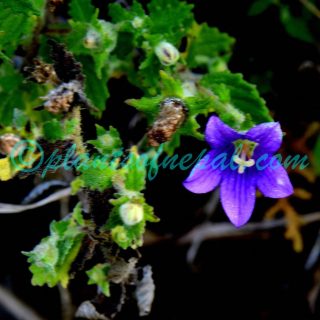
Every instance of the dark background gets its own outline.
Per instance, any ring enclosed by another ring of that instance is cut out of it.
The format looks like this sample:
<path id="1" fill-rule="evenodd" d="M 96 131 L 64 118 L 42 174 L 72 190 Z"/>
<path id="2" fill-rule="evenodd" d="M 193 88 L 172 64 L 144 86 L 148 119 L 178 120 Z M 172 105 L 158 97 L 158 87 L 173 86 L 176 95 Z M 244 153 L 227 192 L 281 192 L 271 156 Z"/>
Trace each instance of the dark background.
<path id="1" fill-rule="evenodd" d="M 304 248 L 302 253 L 294 252 L 291 242 L 284 239 L 284 229 L 278 229 L 263 234 L 204 241 L 200 247 L 193 265 L 187 263 L 186 256 L 189 245 L 177 245 L 177 239 L 206 219 L 203 207 L 210 198 L 211 194 L 195 195 L 182 188 L 182 183 L 188 172 L 162 170 L 154 181 L 149 183 L 146 194 L 147 202 L 154 206 L 156 214 L 161 218 L 161 222 L 149 228 L 157 234 L 171 236 L 170 240 L 160 240 L 141 249 L 143 263 L 152 264 L 156 289 L 156 295 L 151 315 L 145 319 L 163 320 L 204 319 L 319 319 L 320 315 L 320 300 L 313 316 L 306 299 L 313 284 L 313 274 L 315 270 L 306 271 L 304 265 L 317 236 L 320 225 L 316 223 L 303 228 Z M 300 68 L 307 61 L 319 64 L 320 55 L 316 44 L 310 45 L 294 39 L 287 34 L 279 20 L 278 13 L 275 7 L 256 17 L 249 17 L 247 13 L 252 1 L 239 0 L 209 1 L 189 1 L 195 4 L 194 12 L 198 22 L 207 22 L 237 39 L 230 65 L 231 71 L 243 73 L 246 79 L 254 81 L 263 89 L 265 84 L 271 85 L 264 96 L 275 119 L 280 122 L 287 136 L 284 142 L 286 148 L 292 148 L 293 139 L 302 136 L 312 121 L 320 121 L 319 95 L 320 75 L 315 68 Z M 59 202 L 39 209 L 18 214 L 0 215 L 0 281 L 21 299 L 31 306 L 47 319 L 60 319 L 60 302 L 58 289 L 32 287 L 30 283 L 31 276 L 26 259 L 20 252 L 31 250 L 48 232 L 48 226 L 53 219 L 59 219 Z M 122 102 L 128 98 L 138 97 L 139 93 L 122 79 L 110 81 L 109 85 L 112 98 L 100 123 L 110 124 L 120 129 L 122 138 L 135 140 L 140 134 L 128 129 L 128 125 L 135 112 Z M 319 210 L 319 180 L 312 184 L 294 173 L 291 177 L 294 185 L 312 192 L 312 199 L 307 201 L 293 199 L 292 203 L 299 213 L 304 214 Z M 32 187 L 34 178 L 29 178 L 0 183 L 0 202 L 19 203 Z M 276 201 L 259 198 L 251 221 L 260 221 L 266 211 Z M 198 152 L 206 146 L 191 139 L 183 139 L 179 153 Z M 129 304 L 116 319 L 137 319 L 136 310 Z M 216 222 L 228 221 L 220 205 L 209 220 Z M 13 319 L 3 310 L 0 314 L 0 319 L 8 320 Z M 75 284 L 71 284 L 72 292 L 79 290 Z M 115 111 L 122 107 L 121 116 Z M 311 139 L 309 143 L 311 148 L 315 141 Z M 102 5 L 102 14 L 106 6 Z"/>

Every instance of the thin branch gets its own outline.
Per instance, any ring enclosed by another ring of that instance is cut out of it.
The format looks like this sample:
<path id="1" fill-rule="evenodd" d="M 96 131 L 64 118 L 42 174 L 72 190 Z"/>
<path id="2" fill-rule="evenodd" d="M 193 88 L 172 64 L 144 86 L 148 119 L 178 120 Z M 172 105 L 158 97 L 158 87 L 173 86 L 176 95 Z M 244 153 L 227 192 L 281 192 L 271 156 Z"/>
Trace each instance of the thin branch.
<path id="1" fill-rule="evenodd" d="M 64 198 L 71 195 L 71 188 L 66 188 L 61 190 L 60 190 L 52 194 L 46 198 L 32 204 L 22 205 L 9 204 L 5 203 L 0 203 L 0 214 L 18 213 L 21 212 L 34 209 L 40 207 L 44 206 L 48 204 Z"/>
<path id="2" fill-rule="evenodd" d="M 318 18 L 320 19 L 320 10 L 312 3 L 308 0 L 299 0 L 306 9 Z"/>
<path id="3" fill-rule="evenodd" d="M 217 223 L 207 222 L 197 226 L 185 235 L 178 240 L 178 244 L 185 244 L 193 242 L 193 239 L 197 239 L 201 238 L 202 240 L 215 239 L 225 238 L 230 237 L 236 237 L 249 235 L 256 232 L 269 231 L 276 228 L 285 227 L 287 223 L 287 219 L 284 218 L 275 220 L 268 221 L 264 221 L 256 223 L 249 223 L 243 227 L 238 229 L 229 223 Z M 303 226 L 316 222 L 320 222 L 320 212 L 312 213 L 300 216 Z"/>
<path id="4" fill-rule="evenodd" d="M 62 320 L 71 320 L 74 318 L 74 314 L 75 312 L 74 307 L 72 303 L 72 300 L 71 295 L 68 289 L 66 288 L 64 288 L 60 285 L 58 285 L 60 295 L 60 299 L 62 312 Z"/>
<path id="5" fill-rule="evenodd" d="M 4 308 L 16 318 L 20 320 L 43 320 L 43 318 L 39 316 L 39 315 L 28 306 L 21 301 L 9 291 L 3 287 L 1 285 L 0 288 L 0 303 L 3 307 Z"/>
<path id="6" fill-rule="evenodd" d="M 212 240 L 217 239 L 239 237 L 253 235 L 251 234 L 267 231 L 272 231 L 272 229 L 287 227 L 287 219 L 283 218 L 282 219 L 270 220 L 254 223 L 250 223 L 238 229 L 234 227 L 231 223 L 225 222 L 219 223 L 205 222 L 195 227 L 177 240 L 177 244 L 182 245 L 192 243 L 196 240 L 197 241 Z M 171 235 L 161 236 L 147 230 L 144 239 L 144 245 L 147 246 L 156 244 L 160 242 L 171 241 L 175 238 Z M 320 222 L 320 211 L 299 216 L 302 222 L 302 227 L 316 222 Z"/>

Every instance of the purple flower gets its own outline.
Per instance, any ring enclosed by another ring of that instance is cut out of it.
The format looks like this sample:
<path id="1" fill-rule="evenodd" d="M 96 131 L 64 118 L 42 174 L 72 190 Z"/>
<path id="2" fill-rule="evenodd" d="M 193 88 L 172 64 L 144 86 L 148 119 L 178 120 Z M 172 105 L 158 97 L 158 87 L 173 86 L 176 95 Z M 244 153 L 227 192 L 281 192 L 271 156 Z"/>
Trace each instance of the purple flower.
<path id="1" fill-rule="evenodd" d="M 263 123 L 252 128 L 249 131 L 240 133 L 234 130 L 225 124 L 216 116 L 212 116 L 208 121 L 205 133 L 205 139 L 212 149 L 199 161 L 183 184 L 188 190 L 194 193 L 207 193 L 220 185 L 220 194 L 222 205 L 226 213 L 230 220 L 236 227 L 240 227 L 248 221 L 254 208 L 256 189 L 257 188 L 266 196 L 272 198 L 280 198 L 290 196 L 293 192 L 293 188 L 285 170 L 277 160 L 270 161 L 275 152 L 279 149 L 282 141 L 282 133 L 279 123 L 273 122 Z M 224 163 L 226 159 L 230 160 L 228 164 Z"/>

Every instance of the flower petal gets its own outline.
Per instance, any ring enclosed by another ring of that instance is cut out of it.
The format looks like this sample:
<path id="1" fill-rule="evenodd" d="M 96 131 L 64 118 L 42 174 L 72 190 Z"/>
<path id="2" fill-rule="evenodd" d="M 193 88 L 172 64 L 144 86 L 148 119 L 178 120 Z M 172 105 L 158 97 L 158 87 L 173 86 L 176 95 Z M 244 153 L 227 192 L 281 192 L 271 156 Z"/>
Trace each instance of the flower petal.
<path id="1" fill-rule="evenodd" d="M 287 197 L 293 193 L 293 188 L 286 171 L 280 164 L 279 167 L 274 169 L 269 166 L 260 172 L 259 177 L 257 181 L 257 185 L 258 189 L 262 192 L 264 196 L 272 198 L 280 198 Z"/>
<path id="2" fill-rule="evenodd" d="M 257 151 L 261 154 L 262 153 L 269 153 L 273 154 L 275 152 L 280 148 L 282 141 L 282 133 L 279 122 L 269 122 L 267 123 L 263 123 L 252 128 L 246 133 L 246 139 L 253 141 L 258 143 Z"/>
<path id="3" fill-rule="evenodd" d="M 230 220 L 236 227 L 240 227 L 248 221 L 253 211 L 255 202 L 255 181 L 254 177 L 251 172 L 246 171 L 242 174 L 240 174 L 236 171 L 229 171 L 224 177 L 221 184 L 221 199 L 222 205 L 226 213 Z"/>
<path id="4" fill-rule="evenodd" d="M 221 177 L 221 170 L 217 169 L 213 169 L 211 165 L 212 160 L 218 153 L 214 151 L 209 151 L 205 157 L 201 159 L 193 169 L 187 179 L 183 183 L 184 187 L 190 191 L 194 193 L 206 193 L 212 191 L 220 183 Z"/>
<path id="5" fill-rule="evenodd" d="M 225 147 L 230 143 L 231 143 L 236 140 L 241 138 L 243 135 L 237 132 L 233 129 L 224 123 L 216 116 L 211 116 L 209 120 L 208 121 L 205 132 L 205 137 L 206 141 L 210 144 L 210 146 L 216 149 L 217 148 L 221 148 Z"/>

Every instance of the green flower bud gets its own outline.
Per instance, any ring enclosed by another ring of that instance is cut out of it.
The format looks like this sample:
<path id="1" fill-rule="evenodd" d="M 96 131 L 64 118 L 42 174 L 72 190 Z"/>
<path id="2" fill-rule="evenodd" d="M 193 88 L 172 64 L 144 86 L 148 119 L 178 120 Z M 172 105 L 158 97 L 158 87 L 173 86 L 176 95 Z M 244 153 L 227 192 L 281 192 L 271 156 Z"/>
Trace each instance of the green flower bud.
<path id="1" fill-rule="evenodd" d="M 136 224 L 142 221 L 144 215 L 143 208 L 141 205 L 132 203 L 126 203 L 122 205 L 121 205 L 119 210 L 120 216 L 122 220 L 127 226 L 131 226 Z"/>
<path id="2" fill-rule="evenodd" d="M 93 49 L 97 48 L 100 44 L 101 41 L 99 33 L 92 29 L 89 29 L 84 39 L 83 40 L 83 44 L 85 48 L 89 49 Z"/>
<path id="3" fill-rule="evenodd" d="M 171 43 L 164 41 L 162 41 L 157 45 L 155 49 L 155 53 L 159 59 L 161 63 L 162 64 L 166 66 L 174 65 L 178 60 L 180 56 L 179 52 L 176 47 L 174 47 Z"/>
<path id="4" fill-rule="evenodd" d="M 126 247 L 129 245 L 127 244 L 129 240 L 128 241 L 127 233 L 124 227 L 122 226 L 116 226 L 116 227 L 112 229 L 111 233 L 112 237 L 112 239 L 122 247 Z"/>
<path id="5" fill-rule="evenodd" d="M 136 29 L 141 28 L 143 24 L 144 20 L 143 19 L 139 17 L 135 17 L 132 21 L 131 24 L 132 22 L 132 26 Z"/>

